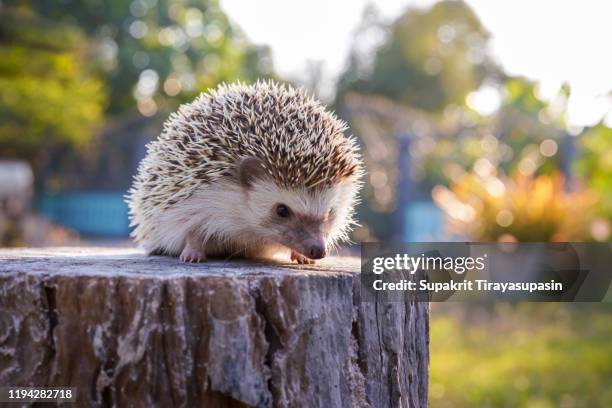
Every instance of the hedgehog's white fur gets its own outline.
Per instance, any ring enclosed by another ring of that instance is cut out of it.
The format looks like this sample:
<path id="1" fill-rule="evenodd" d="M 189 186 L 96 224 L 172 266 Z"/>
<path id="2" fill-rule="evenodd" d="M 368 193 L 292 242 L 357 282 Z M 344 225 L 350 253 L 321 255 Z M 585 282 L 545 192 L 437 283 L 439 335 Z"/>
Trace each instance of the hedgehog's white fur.
<path id="1" fill-rule="evenodd" d="M 184 105 L 169 118 L 160 137 L 147 146 L 147 155 L 141 164 L 128 198 L 134 238 L 146 251 L 178 255 L 185 247 L 189 235 L 196 235 L 208 255 L 230 256 L 235 253 L 255 257 L 267 257 L 288 247 L 295 251 L 297 246 L 287 244 L 282 233 L 267 227 L 271 209 L 281 202 L 297 213 L 321 222 L 312 227 L 324 236 L 328 245 L 348 239 L 362 171 L 361 161 L 354 139 L 343 136 L 347 125 L 302 91 L 268 82 L 259 82 L 253 85 L 224 85 L 209 94 L 203 94 L 192 103 Z M 260 161 L 264 176 L 256 178 L 247 189 L 236 177 L 241 161 L 253 157 Z"/>

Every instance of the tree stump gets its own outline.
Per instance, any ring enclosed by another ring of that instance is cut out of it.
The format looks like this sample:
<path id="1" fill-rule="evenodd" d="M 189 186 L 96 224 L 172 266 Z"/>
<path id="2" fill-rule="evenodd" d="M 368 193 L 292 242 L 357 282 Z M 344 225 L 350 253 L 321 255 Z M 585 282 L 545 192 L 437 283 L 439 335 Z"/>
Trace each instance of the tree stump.
<path id="1" fill-rule="evenodd" d="M 230 261 L 212 261 L 201 264 L 185 264 L 168 257 L 148 257 L 134 249 L 59 248 L 0 250 L 0 386 L 76 387 L 78 406 L 291 407 L 427 407 L 428 376 L 428 304 L 409 301 L 401 303 L 368 303 L 360 301 L 359 258 L 330 258 L 311 266 Z"/>

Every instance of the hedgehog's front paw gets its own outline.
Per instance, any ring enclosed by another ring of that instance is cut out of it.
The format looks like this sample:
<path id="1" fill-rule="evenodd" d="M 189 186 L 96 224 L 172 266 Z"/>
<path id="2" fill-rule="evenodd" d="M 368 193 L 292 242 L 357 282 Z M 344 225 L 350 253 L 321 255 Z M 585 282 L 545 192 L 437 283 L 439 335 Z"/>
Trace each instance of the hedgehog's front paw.
<path id="1" fill-rule="evenodd" d="M 203 250 L 194 248 L 188 245 L 183 249 L 180 255 L 179 259 L 183 262 L 193 263 L 202 262 L 206 260 L 206 256 Z"/>
<path id="2" fill-rule="evenodd" d="M 305 264 L 314 265 L 316 261 L 312 259 L 310 259 L 306 257 L 301 254 L 294 251 L 291 251 L 291 261 L 295 261 L 299 264 Z"/>

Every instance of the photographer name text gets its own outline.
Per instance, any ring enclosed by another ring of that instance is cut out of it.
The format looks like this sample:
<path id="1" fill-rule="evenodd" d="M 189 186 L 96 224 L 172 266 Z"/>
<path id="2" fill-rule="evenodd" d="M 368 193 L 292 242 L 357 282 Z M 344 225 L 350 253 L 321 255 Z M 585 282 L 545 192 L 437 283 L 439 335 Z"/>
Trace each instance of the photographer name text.
<path id="1" fill-rule="evenodd" d="M 517 291 L 529 292 L 552 291 L 563 292 L 563 287 L 562 283 L 551 280 L 548 282 L 492 282 L 485 279 L 476 279 L 472 281 L 456 281 L 452 280 L 444 282 L 430 282 L 426 279 L 422 279 L 418 281 L 411 281 L 403 279 L 397 282 L 385 282 L 382 280 L 376 280 L 372 283 L 375 291 L 416 291 L 441 292 L 452 291 L 456 292 L 469 291 L 499 292 L 503 293 Z"/>

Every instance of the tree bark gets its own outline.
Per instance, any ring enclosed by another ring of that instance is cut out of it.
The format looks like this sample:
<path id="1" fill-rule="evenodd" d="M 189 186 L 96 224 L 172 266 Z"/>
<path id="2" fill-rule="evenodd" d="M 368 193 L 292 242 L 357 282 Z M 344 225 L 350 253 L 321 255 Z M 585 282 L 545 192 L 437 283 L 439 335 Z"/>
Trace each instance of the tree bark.
<path id="1" fill-rule="evenodd" d="M 243 261 L 212 261 L 201 264 L 182 264 L 176 258 L 146 256 L 132 249 L 63 248 L 45 249 L 0 250 L 0 386 L 76 386 L 78 406 L 291 407 L 427 407 L 428 376 L 428 304 L 408 301 L 401 303 L 372 303 L 360 302 L 359 258 L 329 258 L 313 266 L 256 263 Z"/>

